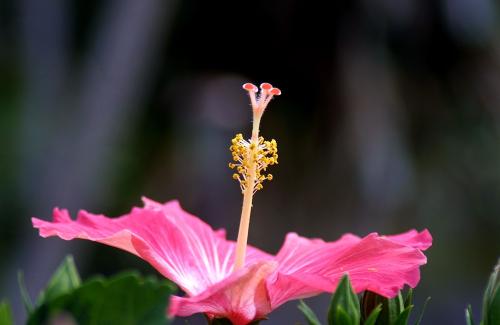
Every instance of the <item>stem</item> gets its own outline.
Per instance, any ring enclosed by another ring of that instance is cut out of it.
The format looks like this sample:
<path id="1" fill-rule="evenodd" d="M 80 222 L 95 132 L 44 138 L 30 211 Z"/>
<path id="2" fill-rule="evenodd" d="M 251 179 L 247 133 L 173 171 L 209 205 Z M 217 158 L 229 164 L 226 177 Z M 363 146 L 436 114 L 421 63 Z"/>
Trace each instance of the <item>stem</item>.
<path id="1" fill-rule="evenodd" d="M 262 112 L 254 112 L 252 135 L 250 143 L 255 145 L 254 147 L 249 153 L 251 159 L 249 159 L 250 163 L 249 168 L 249 176 L 246 181 L 246 186 L 243 195 L 243 200 L 241 216 L 236 248 L 235 258 L 234 271 L 240 269 L 244 266 L 246 253 L 246 249 L 248 238 L 250 219 L 256 174 L 256 165 L 257 161 L 253 158 L 256 153 L 258 145 L 259 128 Z"/>

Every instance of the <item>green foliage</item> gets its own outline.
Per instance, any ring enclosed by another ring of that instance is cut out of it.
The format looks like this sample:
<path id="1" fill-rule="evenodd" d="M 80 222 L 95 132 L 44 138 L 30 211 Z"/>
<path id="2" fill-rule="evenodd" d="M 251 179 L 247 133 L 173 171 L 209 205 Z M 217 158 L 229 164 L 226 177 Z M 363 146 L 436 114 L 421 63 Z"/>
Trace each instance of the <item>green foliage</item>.
<path id="1" fill-rule="evenodd" d="M 312 309 L 302 300 L 299 303 L 298 308 L 303 314 L 305 317 L 307 321 L 308 325 L 321 325 L 321 323 Z"/>
<path id="2" fill-rule="evenodd" d="M 380 306 L 381 310 L 375 324 L 379 325 L 384 324 L 394 324 L 401 310 L 401 295 L 399 295 L 393 299 L 388 299 L 373 292 L 369 291 L 365 291 L 361 303 L 361 307 L 363 314 L 363 319 L 367 319 L 372 312 L 376 306 Z"/>
<path id="3" fill-rule="evenodd" d="M 24 275 L 22 271 L 18 271 L 18 283 L 22 300 L 25 307 L 25 309 L 28 314 L 32 312 L 33 308 L 33 304 L 26 288 L 24 279 Z"/>
<path id="4" fill-rule="evenodd" d="M 384 307 L 382 311 L 381 319 L 385 319 L 385 324 L 398 324 L 399 318 L 401 314 L 405 309 L 404 302 L 400 291 L 395 298 L 391 299 L 384 299 Z"/>
<path id="5" fill-rule="evenodd" d="M 145 278 L 134 272 L 124 272 L 110 278 L 97 277 L 81 283 L 80 279 L 72 258 L 68 257 L 55 272 L 44 291 L 40 294 L 35 307 L 29 315 L 28 324 L 42 324 L 57 320 L 62 320 L 68 323 L 76 323 L 80 325 L 121 324 L 168 324 L 166 313 L 169 295 L 174 292 L 174 288 L 168 281 L 151 278 Z"/>
<path id="6" fill-rule="evenodd" d="M 427 298 L 424 303 L 421 311 L 417 321 L 415 324 L 416 325 L 420 325 L 421 321 L 422 321 L 425 310 L 429 301 L 430 301 L 431 297 L 427 297 Z"/>
<path id="7" fill-rule="evenodd" d="M 408 325 L 410 314 L 413 309 L 413 290 L 409 289 L 404 299 L 400 291 L 394 299 L 389 299 L 367 290 L 364 294 L 360 304 L 358 297 L 354 292 L 347 275 L 346 274 L 341 280 L 332 298 L 328 314 L 328 325 L 335 325 Z M 301 301 L 298 307 L 305 316 L 308 325 L 322 325 L 313 311 L 302 301 Z M 430 298 L 428 298 L 425 303 L 416 325 L 420 324 L 424 310 Z"/>
<path id="8" fill-rule="evenodd" d="M 413 304 L 413 289 L 411 288 L 409 288 L 404 301 L 404 306 L 407 307 Z"/>
<path id="9" fill-rule="evenodd" d="M 9 304 L 7 301 L 4 301 L 0 302 L 0 324 L 3 325 L 13 325 L 14 323 L 12 315 L 12 312 Z"/>
<path id="10" fill-rule="evenodd" d="M 465 311 L 466 319 L 466 324 L 469 325 L 475 325 L 475 323 L 473 319 L 473 316 L 471 304 L 470 306 L 469 304 Z"/>
<path id="11" fill-rule="evenodd" d="M 379 315 L 382 309 L 382 305 L 380 304 L 374 308 L 363 323 L 363 325 L 375 325 Z"/>
<path id="12" fill-rule="evenodd" d="M 490 277 L 483 297 L 482 320 L 480 323 L 482 325 L 495 325 L 500 324 L 500 260 L 499 260 L 492 273 Z M 470 305 L 466 308 L 465 313 L 466 321 L 468 325 L 474 325 L 474 322 L 472 312 L 472 308 Z"/>
<path id="13" fill-rule="evenodd" d="M 358 298 L 354 292 L 349 280 L 348 275 L 344 275 L 341 280 L 332 298 L 329 311 L 328 312 L 328 325 L 356 325 L 360 323 L 360 306 Z"/>
<path id="14" fill-rule="evenodd" d="M 500 324 L 500 289 L 499 291 L 500 283 L 500 260 L 499 260 L 492 273 L 490 277 L 484 294 L 483 301 L 483 319 L 480 325 L 496 325 Z"/>
<path id="15" fill-rule="evenodd" d="M 58 296 L 64 294 L 73 290 L 77 288 L 81 285 L 81 280 L 72 256 L 67 256 L 53 275 L 46 287 L 40 294 L 37 300 L 39 302 L 48 301 L 52 300 Z"/>
<path id="16" fill-rule="evenodd" d="M 395 298 L 389 299 L 386 298 L 370 291 L 366 291 L 363 296 L 361 303 L 362 317 L 364 320 L 364 324 L 389 325 L 407 325 L 409 321 L 409 317 L 414 307 L 413 304 L 413 291 L 411 288 L 406 295 L 406 296 L 403 300 L 403 296 L 400 291 Z M 423 317 L 423 314 L 430 298 L 427 298 L 416 323 L 414 324 L 419 325 Z M 380 307 L 380 311 L 377 312 L 378 317 L 376 317 L 376 321 L 374 323 L 370 318 L 377 307 Z M 370 319 L 370 323 L 367 322 Z"/>
<path id="17" fill-rule="evenodd" d="M 396 320 L 394 323 L 394 325 L 404 325 L 408 324 L 409 317 L 410 313 L 413 308 L 413 305 L 410 305 L 401 312 L 396 319 Z"/>

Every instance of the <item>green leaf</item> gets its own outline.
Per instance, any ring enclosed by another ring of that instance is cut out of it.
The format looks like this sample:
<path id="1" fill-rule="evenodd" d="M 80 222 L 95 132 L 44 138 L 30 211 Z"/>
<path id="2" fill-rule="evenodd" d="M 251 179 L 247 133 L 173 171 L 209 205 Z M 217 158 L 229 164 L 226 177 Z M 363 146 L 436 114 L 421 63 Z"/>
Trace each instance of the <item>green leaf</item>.
<path id="1" fill-rule="evenodd" d="M 133 272 L 120 274 L 108 279 L 98 277 L 85 282 L 78 287 L 43 302 L 29 317 L 28 324 L 42 324 L 61 317 L 73 319 L 80 325 L 121 324 L 125 325 L 140 324 L 167 324 L 166 312 L 169 295 L 175 291 L 174 287 L 167 280 L 159 281 L 153 278 L 144 278 Z M 69 284 L 75 284 L 70 280 Z"/>
<path id="2" fill-rule="evenodd" d="M 67 256 L 54 273 L 48 284 L 44 290 L 40 294 L 37 300 L 38 305 L 42 304 L 47 301 L 50 301 L 61 295 L 71 291 L 79 287 L 81 283 L 81 280 L 74 262 L 73 257 L 69 255 Z"/>
<path id="3" fill-rule="evenodd" d="M 500 324 L 500 290 L 497 289 L 494 295 L 491 300 L 491 302 L 488 307 L 488 311 L 487 313 L 485 325 L 489 325 Z"/>
<path id="4" fill-rule="evenodd" d="M 383 297 L 373 292 L 367 290 L 363 294 L 361 301 L 361 305 L 362 319 L 365 320 L 370 316 L 374 309 L 378 306 L 382 306 L 386 298 Z"/>
<path id="5" fill-rule="evenodd" d="M 393 299 L 389 299 L 370 291 L 365 291 L 362 302 L 364 317 L 367 318 L 369 313 L 374 309 L 377 305 L 382 304 L 382 308 L 376 323 L 377 325 L 393 324 L 399 316 L 401 308 L 401 303 L 402 297 L 399 295 Z"/>
<path id="6" fill-rule="evenodd" d="M 472 308 L 471 305 L 467 305 L 469 306 L 465 309 L 465 313 L 466 323 L 468 325 L 473 325 L 475 324 L 473 318 Z"/>
<path id="7" fill-rule="evenodd" d="M 309 325 L 321 325 L 320 321 L 319 320 L 313 310 L 302 300 L 300 300 L 298 307 L 299 310 L 303 313 L 306 318 Z"/>
<path id="8" fill-rule="evenodd" d="M 420 325 L 421 322 L 428 303 L 431 299 L 431 297 L 427 297 L 424 303 L 421 311 L 418 318 L 417 323 L 416 321 L 415 325 Z"/>
<path id="9" fill-rule="evenodd" d="M 339 283 L 331 301 L 330 308 L 328 314 L 328 321 L 329 325 L 335 325 L 352 324 L 356 325 L 360 323 L 360 306 L 358 298 L 353 290 L 349 280 L 348 275 L 344 275 Z"/>
<path id="10" fill-rule="evenodd" d="M 397 304 L 397 309 L 399 314 L 403 312 L 406 308 L 405 306 L 405 302 L 402 295 L 401 291 L 399 291 L 397 297 L 396 296 L 395 300 Z"/>
<path id="11" fill-rule="evenodd" d="M 339 325 L 358 325 L 359 323 L 360 322 L 356 323 L 348 313 L 344 310 L 342 306 L 338 305 L 336 307 L 335 318 L 334 322 L 330 324 Z"/>
<path id="12" fill-rule="evenodd" d="M 12 315 L 11 307 L 7 301 L 2 301 L 0 304 L 0 324 L 3 325 L 13 325 L 14 323 Z"/>
<path id="13" fill-rule="evenodd" d="M 389 299 L 370 291 L 365 291 L 362 300 L 361 305 L 363 313 L 363 318 L 366 322 L 375 308 L 381 305 L 381 310 L 378 312 L 375 324 L 380 325 L 384 325 L 388 324 L 392 325 L 397 324 L 406 324 L 408 321 L 409 315 L 414 306 L 412 305 L 413 297 L 413 290 L 409 290 L 404 298 L 400 291 L 395 298 Z M 424 310 L 427 303 L 430 298 L 428 298 L 425 303 L 423 309 Z M 417 324 L 418 325 L 422 317 L 423 311 Z"/>
<path id="14" fill-rule="evenodd" d="M 392 325 L 396 323 L 399 316 L 404 309 L 404 302 L 402 302 L 402 297 L 400 291 L 395 298 L 389 299 L 384 299 L 383 304 L 382 312 L 379 321 L 382 324 L 390 324 Z"/>
<path id="15" fill-rule="evenodd" d="M 374 308 L 370 314 L 366 319 L 363 324 L 364 325 L 375 325 L 378 317 L 382 309 L 382 304 L 379 304 Z"/>
<path id="16" fill-rule="evenodd" d="M 410 287 L 406 295 L 406 297 L 404 303 L 404 307 L 406 308 L 411 305 L 412 305 L 413 301 L 413 289 L 411 288 Z"/>
<path id="17" fill-rule="evenodd" d="M 396 319 L 396 321 L 392 324 L 397 325 L 407 325 L 410 313 L 414 306 L 410 305 L 401 312 Z"/>
<path id="18" fill-rule="evenodd" d="M 28 291 L 27 291 L 24 279 L 24 275 L 22 271 L 18 271 L 18 283 L 22 300 L 26 311 L 28 314 L 32 312 L 33 308 L 33 304 L 29 295 Z"/>
<path id="19" fill-rule="evenodd" d="M 492 273 L 489 279 L 488 284 L 485 291 L 483 301 L 482 324 L 487 325 L 495 325 L 500 324 L 500 264 L 500 260 L 499 260 Z"/>
<path id="20" fill-rule="evenodd" d="M 381 316 L 378 320 L 382 321 L 381 324 L 394 324 L 394 323 L 399 315 L 399 305 L 400 304 L 396 303 L 396 298 L 392 298 L 394 299 L 385 299 L 383 302 L 383 308 Z"/>

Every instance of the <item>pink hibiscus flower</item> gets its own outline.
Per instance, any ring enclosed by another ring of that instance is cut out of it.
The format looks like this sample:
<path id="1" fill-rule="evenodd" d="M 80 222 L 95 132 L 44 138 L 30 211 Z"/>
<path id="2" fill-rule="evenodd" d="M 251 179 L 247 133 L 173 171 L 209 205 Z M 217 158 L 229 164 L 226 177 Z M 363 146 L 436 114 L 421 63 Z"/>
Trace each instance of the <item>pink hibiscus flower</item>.
<path id="1" fill-rule="evenodd" d="M 234 270 L 236 243 L 226 239 L 224 230 L 215 231 L 200 219 L 184 211 L 176 200 L 163 204 L 144 198 L 144 208 L 133 208 L 129 214 L 114 219 L 80 210 L 76 222 L 71 219 L 67 210 L 54 209 L 52 223 L 35 218 L 31 221 L 42 237 L 58 236 L 66 241 L 77 238 L 95 241 L 119 248 L 134 254 L 147 261 L 163 275 L 180 286 L 185 293 L 185 297 L 172 296 L 168 313 L 174 316 L 186 316 L 196 313 L 204 313 L 210 318 L 226 318 L 236 325 L 244 325 L 263 318 L 273 310 L 289 300 L 303 298 L 326 292 L 333 292 L 343 274 L 348 273 L 355 291 L 369 290 L 386 297 L 394 297 L 406 284 L 414 288 L 420 280 L 419 267 L 426 263 L 426 256 L 421 252 L 431 246 L 432 238 L 427 230 L 420 232 L 413 230 L 397 236 L 382 236 L 372 233 L 363 238 L 348 233 L 335 242 L 325 242 L 320 239 L 308 239 L 293 233 L 288 234 L 282 247 L 276 255 L 271 255 L 251 246 L 247 247 L 243 266 Z"/>
<path id="2" fill-rule="evenodd" d="M 259 126 L 263 114 L 272 98 L 281 94 L 281 90 L 268 83 L 262 83 L 259 90 L 255 85 L 248 83 L 242 85 L 249 95 L 253 113 L 252 136 L 247 142 L 240 133 L 232 139 L 230 148 L 233 160 L 229 165 L 235 172 L 232 177 L 239 182 L 243 197 L 242 211 L 237 242 L 226 240 L 224 230 L 216 231 L 196 217 L 185 212 L 176 201 L 161 204 L 144 198 L 144 208 L 135 208 L 127 215 L 115 219 L 80 211 L 76 221 L 71 220 L 67 210 L 54 209 L 53 223 L 33 218 L 33 226 L 38 228 L 42 237 L 57 236 L 66 240 L 77 238 L 95 241 L 128 251 L 146 260 L 162 274 L 180 286 L 187 293 L 185 297 L 172 296 L 168 313 L 173 316 L 187 316 L 196 313 L 205 313 L 210 319 L 226 318 L 236 325 L 245 325 L 263 318 L 273 310 L 289 300 L 308 297 L 324 292 L 333 292 L 342 276 L 347 273 L 356 292 L 369 290 L 387 297 L 394 297 L 406 284 L 414 288 L 419 281 L 419 266 L 426 264 L 426 256 L 421 252 L 431 246 L 432 238 L 427 230 L 420 232 L 413 230 L 397 236 L 383 236 L 373 233 L 363 238 L 348 234 L 334 242 L 304 238 L 289 232 L 280 251 L 274 256 L 247 245 L 249 226 L 253 195 L 263 188 L 263 182 L 272 180 L 273 176 L 267 173 L 267 168 L 278 163 L 277 144 L 275 140 L 267 141 L 259 135 Z"/>

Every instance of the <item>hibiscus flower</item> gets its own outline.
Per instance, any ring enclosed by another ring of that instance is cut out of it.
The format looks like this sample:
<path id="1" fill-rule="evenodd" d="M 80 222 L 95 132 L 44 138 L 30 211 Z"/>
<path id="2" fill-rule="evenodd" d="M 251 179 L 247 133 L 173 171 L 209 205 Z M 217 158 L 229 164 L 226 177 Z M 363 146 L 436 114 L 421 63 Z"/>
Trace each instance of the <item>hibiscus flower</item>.
<path id="1" fill-rule="evenodd" d="M 33 218 L 33 224 L 42 237 L 57 236 L 65 240 L 79 238 L 98 242 L 119 248 L 134 254 L 147 261 L 164 276 L 174 282 L 187 294 L 183 297 L 172 296 L 168 313 L 173 316 L 187 316 L 196 313 L 204 313 L 210 318 L 226 318 L 236 325 L 244 325 L 266 317 L 270 312 L 289 300 L 308 297 L 325 292 L 333 292 L 343 274 L 349 274 L 354 290 L 358 292 L 369 290 L 386 297 L 394 297 L 404 285 L 415 287 L 419 281 L 419 266 L 426 264 L 426 256 L 421 252 L 431 246 L 432 238 L 427 230 L 420 232 L 413 230 L 397 236 L 382 236 L 372 233 L 362 238 L 348 233 L 336 241 L 326 242 L 320 239 L 308 239 L 293 233 L 288 234 L 282 247 L 276 255 L 271 255 L 251 246 L 247 246 L 244 267 L 234 271 L 236 242 L 226 239 L 224 230 L 215 231 L 206 223 L 183 210 L 176 200 L 163 204 L 144 198 L 144 207 L 132 209 L 130 213 L 117 218 L 111 218 L 80 211 L 75 222 L 70 217 L 67 210 L 53 209 L 53 223 Z"/>
<path id="2" fill-rule="evenodd" d="M 267 83 L 261 84 L 260 93 L 255 85 L 248 83 L 242 86 L 249 93 L 253 114 L 252 137 L 247 142 L 240 133 L 232 140 L 230 148 L 233 160 L 228 166 L 236 171 L 232 177 L 239 182 L 243 197 L 242 211 L 237 241 L 226 240 L 224 229 L 215 231 L 200 219 L 184 211 L 176 200 L 163 204 L 144 198 L 144 208 L 133 208 L 129 214 L 114 219 L 80 210 L 75 222 L 70 217 L 67 210 L 54 209 L 53 222 L 32 218 L 34 227 L 38 228 L 42 237 L 57 236 L 66 240 L 78 238 L 94 241 L 116 247 L 137 255 L 148 262 L 167 278 L 176 283 L 186 293 L 184 297 L 172 296 L 169 307 L 169 314 L 173 316 L 187 316 L 197 313 L 205 313 L 209 319 L 227 318 L 235 325 L 245 325 L 264 318 L 273 310 L 289 300 L 308 297 L 325 292 L 333 292 L 342 276 L 347 273 L 356 292 L 369 290 L 386 297 L 394 297 L 406 284 L 414 288 L 420 279 L 419 267 L 426 263 L 426 256 L 421 252 L 431 246 L 432 238 L 428 231 L 418 232 L 414 230 L 395 236 L 380 236 L 374 232 L 362 238 L 348 233 L 335 242 L 325 242 L 320 239 L 308 239 L 293 233 L 288 234 L 282 247 L 276 255 L 266 253 L 247 244 L 253 195 L 263 188 L 263 182 L 272 180 L 272 175 L 267 173 L 267 168 L 278 163 L 277 144 L 275 140 L 267 141 L 259 135 L 259 127 L 262 116 L 272 98 L 281 94 L 280 90 Z"/>

